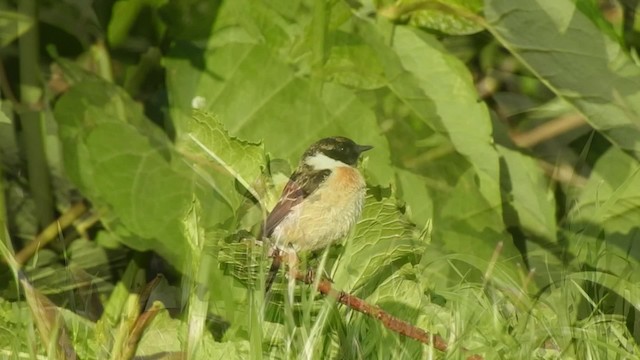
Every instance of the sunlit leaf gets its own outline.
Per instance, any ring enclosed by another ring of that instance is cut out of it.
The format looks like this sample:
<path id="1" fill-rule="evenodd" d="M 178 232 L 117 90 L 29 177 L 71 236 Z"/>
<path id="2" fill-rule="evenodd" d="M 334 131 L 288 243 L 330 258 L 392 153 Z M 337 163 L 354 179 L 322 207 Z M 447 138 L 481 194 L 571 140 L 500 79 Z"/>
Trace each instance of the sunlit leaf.
<path id="1" fill-rule="evenodd" d="M 0 13 L 0 47 L 3 47 L 9 44 L 30 29 L 33 24 L 33 19 L 17 12 L 2 10 Z"/>
<path id="2" fill-rule="evenodd" d="M 386 185 L 393 175 L 388 164 L 389 151 L 385 139 L 378 134 L 377 123 L 374 113 L 364 105 L 349 89 L 330 83 L 325 84 L 320 94 L 313 89 L 308 79 L 298 76 L 295 70 L 272 55 L 268 48 L 262 45 L 231 44 L 203 50 L 186 47 L 175 47 L 166 62 L 172 69 L 168 76 L 169 92 L 178 131 L 187 126 L 188 117 L 182 115 L 189 113 L 195 98 L 202 102 L 201 108 L 216 114 L 232 135 L 254 142 L 264 141 L 264 148 L 275 157 L 284 158 L 295 164 L 308 146 L 322 137 L 340 135 L 351 137 L 358 143 L 373 145 L 376 149 L 367 154 L 370 158 L 368 170 L 372 175 L 372 182 Z M 205 58 L 204 70 L 182 59 L 187 58 Z"/>
<path id="3" fill-rule="evenodd" d="M 404 0 L 395 3 L 382 10 L 381 14 L 392 18 L 399 18 L 408 17 L 411 25 L 429 29 L 452 35 L 466 35 L 476 33 L 483 30 L 482 25 L 478 21 L 474 19 L 474 14 L 482 10 L 482 0 Z"/>
<path id="4" fill-rule="evenodd" d="M 232 209 L 237 209 L 242 198 L 237 192 L 234 185 L 236 181 L 258 201 L 262 200 L 262 194 L 258 194 L 258 189 L 264 191 L 264 186 L 261 182 L 262 169 L 266 161 L 263 148 L 260 144 L 251 143 L 230 137 L 223 125 L 211 114 L 194 109 L 191 120 L 184 123 L 184 128 L 179 132 L 176 142 L 177 148 L 191 165 L 193 170 L 201 175 L 204 183 L 219 193 L 220 197 L 225 199 Z"/>
<path id="5" fill-rule="evenodd" d="M 121 237 L 133 231 L 134 236 L 126 236 L 126 245 L 142 250 L 154 249 L 178 264 L 184 256 L 184 251 L 175 251 L 184 245 L 179 219 L 185 211 L 193 190 L 192 174 L 183 170 L 187 168 L 172 151 L 167 137 L 143 115 L 141 109 L 121 90 L 98 78 L 81 82 L 65 95 L 56 106 L 56 117 L 60 124 L 60 132 L 64 148 L 66 170 L 79 187 L 99 205 L 105 206 L 112 211 L 112 226 L 124 225 L 120 232 Z"/>
<path id="6" fill-rule="evenodd" d="M 620 45 L 603 32 L 586 16 L 580 12 L 572 1 L 541 0 L 522 2 L 515 2 L 508 0 L 488 0 L 485 4 L 485 13 L 490 31 L 502 44 L 514 54 L 558 95 L 569 102 L 585 115 L 588 122 L 622 150 L 640 160 L 640 91 L 640 69 Z"/>
<path id="7" fill-rule="evenodd" d="M 405 262 L 415 261 L 420 255 L 424 248 L 424 243 L 418 238 L 419 232 L 403 216 L 399 211 L 393 198 L 386 198 L 378 201 L 373 197 L 369 196 L 360 221 L 353 236 L 345 241 L 344 249 L 335 267 L 333 278 L 334 282 L 339 288 L 358 293 L 360 287 L 373 285 L 386 277 L 385 273 L 400 266 Z"/>
<path id="8" fill-rule="evenodd" d="M 616 148 L 611 148 L 597 162 L 586 186 L 578 199 L 578 203 L 573 207 L 569 215 L 570 221 L 569 228 L 576 234 L 571 244 L 571 249 L 581 260 L 598 269 L 606 270 L 629 279 L 638 279 L 637 272 L 629 270 L 638 266 L 640 259 L 639 235 L 637 218 L 640 218 L 640 165 L 633 158 Z"/>

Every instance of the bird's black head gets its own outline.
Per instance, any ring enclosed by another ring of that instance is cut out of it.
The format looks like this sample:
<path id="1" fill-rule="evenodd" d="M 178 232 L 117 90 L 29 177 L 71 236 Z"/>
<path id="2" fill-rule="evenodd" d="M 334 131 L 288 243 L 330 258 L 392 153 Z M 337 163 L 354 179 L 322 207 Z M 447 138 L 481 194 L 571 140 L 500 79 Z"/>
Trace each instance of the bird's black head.
<path id="1" fill-rule="evenodd" d="M 367 145 L 359 145 L 349 138 L 338 136 L 321 139 L 315 143 L 305 152 L 304 157 L 306 158 L 321 153 L 332 159 L 339 161 L 351 166 L 356 165 L 359 157 L 362 152 L 372 149 L 374 147 Z"/>

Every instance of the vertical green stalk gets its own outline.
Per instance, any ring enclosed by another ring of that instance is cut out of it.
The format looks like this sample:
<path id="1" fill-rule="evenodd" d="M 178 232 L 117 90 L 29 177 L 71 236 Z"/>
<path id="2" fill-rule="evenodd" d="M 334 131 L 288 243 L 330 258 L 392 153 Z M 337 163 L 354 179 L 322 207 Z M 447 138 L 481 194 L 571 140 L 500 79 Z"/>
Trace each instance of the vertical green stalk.
<path id="1" fill-rule="evenodd" d="M 623 5 L 623 38 L 625 46 L 629 49 L 633 44 L 633 36 L 635 31 L 635 27 L 634 25 L 636 17 L 636 10 L 640 2 L 639 0 L 623 0 L 619 2 Z"/>
<path id="2" fill-rule="evenodd" d="M 2 170 L 0 167 L 0 261 L 4 261 L 8 265 L 12 272 L 14 277 L 17 293 L 19 293 L 18 280 L 18 274 L 19 266 L 15 260 L 13 247 L 8 232 L 8 226 L 4 194 L 4 186 L 3 181 Z"/>
<path id="3" fill-rule="evenodd" d="M 3 180 L 4 182 L 2 167 L 0 167 L 0 232 L 4 231 L 6 228 L 8 223 L 7 220 L 6 206 L 4 194 L 4 187 Z M 13 255 L 13 249 L 10 242 L 7 236 L 6 240 L 1 232 L 0 235 L 0 241 L 4 243 L 5 241 L 7 247 Z"/>
<path id="4" fill-rule="evenodd" d="M 36 205 L 36 213 L 40 226 L 44 228 L 54 219 L 50 177 L 44 148 L 43 127 L 41 114 L 39 110 L 43 92 L 41 88 L 41 76 L 39 70 L 39 45 L 37 19 L 37 0 L 19 0 L 18 5 L 19 12 L 33 20 L 34 24 L 20 39 L 19 44 L 20 78 L 20 89 L 21 101 L 26 109 L 19 115 L 23 132 L 24 146 L 23 150 L 26 158 L 30 189 Z"/>
<path id="5" fill-rule="evenodd" d="M 324 66 L 327 50 L 326 46 L 327 42 L 326 36 L 327 32 L 329 14 L 330 8 L 328 2 L 325 0 L 315 0 L 313 12 L 313 16 L 311 24 L 310 35 L 312 55 L 313 89 L 319 96 L 321 92 L 324 79 Z"/>
<path id="6" fill-rule="evenodd" d="M 189 258 L 185 265 L 185 278 L 183 278 L 183 294 L 188 303 L 187 316 L 187 344 L 186 359 L 196 359 L 202 356 L 197 355 L 200 348 L 203 342 L 205 327 L 205 321 L 207 317 L 210 297 L 209 279 L 210 271 L 212 264 L 215 260 L 211 254 L 204 252 L 205 237 L 205 233 L 200 220 L 201 209 L 199 201 L 194 196 L 192 205 L 183 221 L 186 236 L 188 240 Z"/>

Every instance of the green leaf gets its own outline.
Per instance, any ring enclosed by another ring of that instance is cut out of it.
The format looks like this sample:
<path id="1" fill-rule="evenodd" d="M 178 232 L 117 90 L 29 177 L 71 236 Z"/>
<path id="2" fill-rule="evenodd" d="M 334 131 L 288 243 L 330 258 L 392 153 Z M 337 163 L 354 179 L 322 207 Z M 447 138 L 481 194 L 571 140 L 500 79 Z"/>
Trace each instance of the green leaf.
<path id="1" fill-rule="evenodd" d="M 567 254 L 565 246 L 558 242 L 557 236 L 558 228 L 556 221 L 556 201 L 552 188 L 535 159 L 502 146 L 496 146 L 501 156 L 501 188 L 503 199 L 503 222 L 508 228 L 523 257 L 522 261 L 532 269 L 544 269 L 549 273 L 553 273 L 555 277 L 562 273 L 567 262 L 573 259 L 571 255 Z M 535 277 L 536 282 L 541 286 L 547 285 L 550 280 L 551 276 Z"/>
<path id="2" fill-rule="evenodd" d="M 99 206 L 109 209 L 104 218 L 116 230 L 127 245 L 140 250 L 154 249 L 178 266 L 184 255 L 184 241 L 179 220 L 186 210 L 194 190 L 192 174 L 178 156 L 174 153 L 167 137 L 143 115 L 140 107 L 135 103 L 119 88 L 100 79 L 93 78 L 80 82 L 62 97 L 56 105 L 55 114 L 60 126 L 59 130 L 65 156 L 65 167 L 68 174 L 80 189 Z"/>
<path id="3" fill-rule="evenodd" d="M 622 150 L 640 160 L 640 91 L 640 69 L 620 46 L 607 35 L 599 30 L 593 22 L 578 10 L 572 1 L 541 0 L 522 2 L 515 2 L 508 0 L 489 0 L 484 7 L 489 29 L 496 38 L 519 59 L 556 94 L 569 102 L 585 115 L 589 123 Z"/>
<path id="4" fill-rule="evenodd" d="M 184 126 L 177 135 L 176 144 L 177 149 L 192 163 L 195 171 L 203 171 L 207 174 L 205 182 L 218 192 L 221 198 L 224 198 L 231 209 L 237 209 L 243 199 L 236 191 L 234 185 L 234 180 L 238 182 L 258 201 L 262 200 L 262 196 L 257 191 L 265 187 L 261 182 L 261 169 L 266 162 L 262 145 L 258 143 L 252 143 L 231 137 L 223 126 L 214 115 L 198 110 L 194 110 L 190 121 L 184 121 Z"/>
<path id="5" fill-rule="evenodd" d="M 331 41 L 331 46 L 328 57 L 322 70 L 328 81 L 332 81 L 345 86 L 354 88 L 370 90 L 380 88 L 386 85 L 386 79 L 384 76 L 383 69 L 378 61 L 372 48 L 366 45 L 362 39 L 355 35 L 344 31 L 337 30 L 329 34 Z"/>
<path id="6" fill-rule="evenodd" d="M 614 291 L 622 297 L 638 310 L 640 310 L 640 289 L 633 283 L 618 276 L 602 272 L 592 271 L 587 271 L 583 272 L 579 272 L 570 274 L 566 278 L 570 280 L 589 281 L 604 286 Z"/>
<path id="7" fill-rule="evenodd" d="M 518 263 L 524 263 L 520 253 L 515 246 L 511 237 L 506 231 L 504 222 L 502 217 L 498 217 L 496 207 L 492 204 L 479 192 L 474 190 L 477 186 L 477 175 L 470 169 L 461 176 L 446 202 L 439 211 L 439 216 L 434 219 L 434 242 L 453 253 L 460 254 L 467 254 L 478 259 L 476 263 L 468 262 L 464 263 L 476 269 L 470 278 L 479 281 L 489 267 L 484 265 L 489 263 L 498 249 L 499 260 L 504 262 L 510 272 L 503 273 L 515 278 L 522 267 L 517 267 Z M 496 273 L 497 281 L 505 281 L 502 273 Z M 457 282 L 461 280 L 454 277 L 450 280 Z"/>
<path id="8" fill-rule="evenodd" d="M 96 350 L 97 358 L 106 358 L 110 356 L 115 340 L 117 326 L 123 316 L 129 296 L 136 291 L 145 281 L 145 270 L 141 269 L 136 261 L 132 260 L 129 263 L 120 280 L 115 287 L 104 307 L 104 311 L 100 319 L 96 322 L 95 333 L 95 342 L 102 345 Z"/>
<path id="9" fill-rule="evenodd" d="M 107 30 L 107 38 L 110 45 L 116 47 L 122 44 L 126 40 L 130 30 L 140 12 L 149 1 L 147 0 L 118 0 L 113 5 L 113 12 Z"/>
<path id="10" fill-rule="evenodd" d="M 400 26 L 389 28 L 389 24 L 381 23 L 376 27 L 361 20 L 357 25 L 368 44 L 374 48 L 389 80 L 389 88 L 401 103 L 409 109 L 411 118 L 426 125 L 432 131 L 406 132 L 407 136 L 414 136 L 413 143 L 419 142 L 423 146 L 432 146 L 441 154 L 435 155 L 445 159 L 434 169 L 429 169 L 430 163 L 438 159 L 425 161 L 426 165 L 413 165 L 407 160 L 403 165 L 426 177 L 435 177 L 432 171 L 445 170 L 439 172 L 440 182 L 428 182 L 427 185 L 432 195 L 434 207 L 434 242 L 453 252 L 468 253 L 490 259 L 499 243 L 503 244 L 502 256 L 516 264 L 521 258 L 505 227 L 503 217 L 499 155 L 493 145 L 491 121 L 485 105 L 479 102 L 468 72 L 458 60 L 446 53 L 435 39 L 414 29 Z M 423 223 L 428 219 L 416 219 L 416 223 Z M 407 137 L 393 141 L 407 142 Z M 389 39 L 385 40 L 382 34 L 389 34 Z M 416 159 L 422 162 L 422 152 Z M 519 271 L 514 265 L 513 272 Z"/>
<path id="11" fill-rule="evenodd" d="M 418 226 L 422 226 L 429 220 L 433 218 L 433 211 L 434 204 L 428 189 L 428 180 L 424 177 L 403 169 L 396 169 L 396 182 L 398 189 L 398 198 L 404 200 L 407 206 L 407 211 L 408 217 L 414 221 Z"/>
<path id="12" fill-rule="evenodd" d="M 176 46 L 164 63 L 172 69 L 167 78 L 170 99 L 177 130 L 184 133 L 189 119 L 182 114 L 190 113 L 193 104 L 216 115 L 233 136 L 237 136 L 252 142 L 264 141 L 265 148 L 276 157 L 284 158 L 295 164 L 301 155 L 310 144 L 325 136 L 342 135 L 350 137 L 359 143 L 373 145 L 376 149 L 367 154 L 370 158 L 368 170 L 373 183 L 387 185 L 393 175 L 388 163 L 388 146 L 384 138 L 379 136 L 375 114 L 360 101 L 351 90 L 332 83 L 325 83 L 320 94 L 313 89 L 310 79 L 298 75 L 294 68 L 284 63 L 272 54 L 268 47 L 263 45 L 232 43 L 226 45 L 200 50 L 185 46 Z M 200 58 L 206 60 L 201 68 L 184 59 Z"/>
<path id="13" fill-rule="evenodd" d="M 555 200 L 549 184 L 536 160 L 513 150 L 500 146 L 496 146 L 504 162 L 503 171 L 505 172 L 501 186 L 502 191 L 506 193 L 506 200 L 514 206 L 516 218 L 505 219 L 506 226 L 519 226 L 526 230 L 531 236 L 543 238 L 548 241 L 555 242 L 556 238 Z"/>
<path id="14" fill-rule="evenodd" d="M 637 219 L 640 218 L 640 166 L 637 161 L 617 148 L 611 148 L 597 162 L 586 186 L 580 195 L 577 203 L 569 213 L 569 228 L 575 235 L 570 244 L 573 252 L 584 262 L 597 269 L 610 272 L 634 281 L 639 281 L 637 272 L 629 270 L 639 266 L 640 254 L 638 223 Z"/>
<path id="15" fill-rule="evenodd" d="M 120 221 L 129 229 L 143 238 L 159 238 L 168 233 L 177 236 L 181 216 L 185 211 L 189 203 L 192 185 L 188 177 L 174 170 L 162 153 L 153 148 L 146 138 L 129 124 L 101 124 L 89 132 L 86 138 L 86 146 L 95 171 L 94 185 L 100 192 L 101 198 L 109 204 L 117 214 Z M 166 250 L 179 248 L 183 245 L 179 237 L 165 244 Z M 151 245 L 142 241 L 140 243 L 127 245 L 140 249 L 149 249 Z"/>
<path id="16" fill-rule="evenodd" d="M 184 349 L 187 333 L 186 324 L 177 319 L 173 319 L 169 314 L 167 310 L 161 310 L 145 331 L 136 350 L 136 356 L 158 356 L 167 353 L 176 352 L 181 353 Z M 235 342 L 229 341 L 220 343 L 215 341 L 210 332 L 204 332 L 198 340 L 199 344 L 198 349 L 194 355 L 195 358 L 218 359 L 243 359 L 247 358 L 249 345 L 248 341 L 239 341 Z"/>
<path id="17" fill-rule="evenodd" d="M 415 282 L 415 274 L 412 270 L 412 266 L 408 264 L 403 267 L 398 267 L 393 274 L 376 288 L 374 293 L 367 297 L 366 301 L 379 307 L 389 314 L 414 325 L 420 327 L 427 311 L 431 310 L 428 302 L 419 283 Z M 364 347 L 359 355 L 365 358 L 383 358 L 406 359 L 423 357 L 425 349 L 419 342 L 407 339 L 400 335 L 385 328 L 378 319 L 358 314 L 359 316 L 348 317 L 345 326 L 349 328 L 350 333 L 358 338 L 349 340 L 363 344 L 368 343 L 368 339 L 375 338 L 381 339 L 373 346 Z M 430 326 L 428 331 L 433 331 L 434 327 Z M 346 342 L 341 346 L 347 346 Z M 352 356 L 356 354 L 348 354 Z"/>
<path id="18" fill-rule="evenodd" d="M 86 145 L 84 140 L 90 130 L 99 124 L 108 123 L 128 123 L 136 128 L 158 148 L 166 148 L 169 143 L 167 138 L 158 127 L 153 124 L 145 117 L 139 104 L 135 103 L 122 89 L 95 76 L 78 72 L 72 75 L 77 84 L 61 97 L 56 105 L 54 114 L 59 125 L 59 132 L 63 146 L 66 173 L 82 190 L 91 191 L 96 188 L 92 185 L 93 178 L 91 162 L 88 158 Z M 67 61 L 64 65 L 70 71 L 76 70 Z"/>
<path id="19" fill-rule="evenodd" d="M 362 287 L 367 287 L 365 293 L 389 275 L 392 270 L 400 267 L 404 263 L 417 260 L 424 249 L 424 242 L 419 237 L 418 230 L 408 222 L 398 209 L 394 198 L 386 198 L 378 200 L 369 195 L 361 219 L 358 223 L 354 235 L 344 242 L 344 249 L 335 265 L 332 278 L 337 287 L 356 294 L 362 292 Z"/>
<path id="20" fill-rule="evenodd" d="M 386 45 L 380 35 L 385 29 L 377 29 L 360 22 L 365 39 L 376 51 L 385 70 L 390 89 L 423 121 L 439 134 L 443 135 L 451 141 L 456 151 L 466 157 L 477 171 L 480 178 L 480 190 L 490 201 L 495 202 L 499 197 L 499 181 L 498 156 L 492 145 L 491 134 L 492 130 L 488 112 L 485 105 L 477 101 L 477 96 L 471 82 L 470 76 L 463 64 L 447 53 L 435 39 L 423 33 L 406 27 L 398 26 L 393 29 L 392 48 Z"/>
<path id="21" fill-rule="evenodd" d="M 382 10 L 381 13 L 388 16 L 393 19 L 405 15 L 409 17 L 409 24 L 416 26 L 430 29 L 451 35 L 467 35 L 476 33 L 483 30 L 482 24 L 476 20 L 475 14 L 481 11 L 483 4 L 482 0 L 403 0 Z"/>
<path id="22" fill-rule="evenodd" d="M 33 26 L 33 19 L 20 13 L 11 11 L 2 10 L 0 13 L 0 47 L 3 47 L 9 44 L 26 32 Z"/>
<path id="23" fill-rule="evenodd" d="M 206 39 L 212 33 L 214 23 L 216 23 L 217 15 L 220 8 L 220 2 L 214 2 L 206 0 L 189 0 L 185 1 L 175 0 L 169 0 L 160 7 L 159 13 L 167 27 L 170 37 L 176 39 L 186 39 L 195 40 Z"/>

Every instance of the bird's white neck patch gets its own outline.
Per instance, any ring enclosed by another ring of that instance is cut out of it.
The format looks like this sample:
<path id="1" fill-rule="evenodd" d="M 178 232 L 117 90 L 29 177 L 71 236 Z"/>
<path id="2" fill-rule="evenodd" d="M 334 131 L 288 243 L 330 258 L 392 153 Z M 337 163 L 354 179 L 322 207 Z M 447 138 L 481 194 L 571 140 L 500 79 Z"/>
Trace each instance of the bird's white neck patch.
<path id="1" fill-rule="evenodd" d="M 305 160 L 306 164 L 310 166 L 315 170 L 319 170 L 334 169 L 338 167 L 347 167 L 348 165 L 343 162 L 334 159 L 327 156 L 323 152 L 319 152 L 314 155 L 309 157 Z"/>

